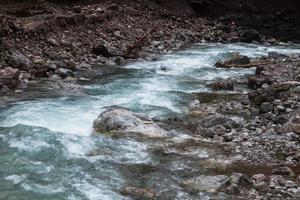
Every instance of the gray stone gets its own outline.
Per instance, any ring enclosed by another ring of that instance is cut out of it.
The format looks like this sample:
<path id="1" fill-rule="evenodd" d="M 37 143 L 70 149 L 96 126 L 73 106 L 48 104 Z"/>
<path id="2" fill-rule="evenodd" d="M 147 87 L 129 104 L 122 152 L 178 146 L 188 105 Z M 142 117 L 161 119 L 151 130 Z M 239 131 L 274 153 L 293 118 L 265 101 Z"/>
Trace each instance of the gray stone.
<path id="1" fill-rule="evenodd" d="M 93 127 L 95 131 L 101 133 L 105 134 L 106 133 L 110 133 L 114 132 L 120 136 L 125 135 L 132 134 L 145 136 L 150 137 L 167 137 L 167 132 L 162 129 L 151 119 L 139 113 L 135 113 L 128 110 L 124 108 L 119 108 L 121 107 L 115 108 L 114 107 L 102 113 L 99 116 L 94 122 Z"/>
<path id="2" fill-rule="evenodd" d="M 259 109 L 260 114 L 264 114 L 272 111 L 273 110 L 273 106 L 272 103 L 266 102 L 262 103 L 262 104 Z"/>
<path id="3" fill-rule="evenodd" d="M 183 186 L 184 185 L 189 189 L 195 190 L 197 191 L 201 191 L 205 192 L 214 193 L 223 188 L 227 185 L 229 184 L 230 180 L 227 176 L 223 175 L 211 176 L 207 176 L 203 175 L 201 176 L 195 177 L 187 180 L 183 182 Z"/>

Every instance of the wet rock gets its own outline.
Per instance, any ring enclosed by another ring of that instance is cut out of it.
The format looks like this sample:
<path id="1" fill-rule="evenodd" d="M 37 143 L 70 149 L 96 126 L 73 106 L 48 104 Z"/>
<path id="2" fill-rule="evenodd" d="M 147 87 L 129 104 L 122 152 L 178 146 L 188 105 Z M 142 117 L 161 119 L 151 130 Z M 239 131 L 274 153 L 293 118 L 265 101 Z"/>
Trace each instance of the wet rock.
<path id="1" fill-rule="evenodd" d="M 205 192 L 214 193 L 228 185 L 230 182 L 230 178 L 224 175 L 211 176 L 207 176 L 203 175 L 201 176 L 189 179 L 183 182 L 183 184 L 187 189 L 192 190 L 201 191 Z"/>
<path id="2" fill-rule="evenodd" d="M 231 79 L 227 79 L 225 80 L 219 80 L 209 84 L 207 86 L 213 89 L 214 90 L 234 90 L 234 86 L 233 81 L 229 80 Z"/>
<path id="3" fill-rule="evenodd" d="M 262 103 L 259 109 L 260 114 L 264 114 L 272 111 L 273 109 L 273 104 L 268 102 L 263 102 L 265 103 Z"/>
<path id="4" fill-rule="evenodd" d="M 145 188 L 129 187 L 123 187 L 120 193 L 125 196 L 129 196 L 134 199 L 138 200 L 142 199 L 149 200 L 155 199 L 156 195 L 155 191 L 149 188 Z"/>
<path id="5" fill-rule="evenodd" d="M 93 46 L 92 53 L 96 55 L 101 55 L 105 57 L 112 57 L 113 55 L 105 45 L 101 44 L 99 45 L 98 45 L 94 47 Z"/>
<path id="6" fill-rule="evenodd" d="M 245 32 L 242 34 L 242 38 L 241 41 L 243 42 L 250 43 L 254 41 L 260 42 L 261 40 L 261 38 L 258 32 L 258 31 L 252 29 L 252 30 L 243 31 Z"/>
<path id="7" fill-rule="evenodd" d="M 126 109 L 122 108 L 111 108 L 106 111 L 100 114 L 98 118 L 94 122 L 93 126 L 95 131 L 101 133 L 112 133 L 119 135 L 125 135 L 129 134 L 141 135 L 149 137 L 164 137 L 168 134 L 162 129 L 151 119 L 141 114 L 132 112 Z"/>
<path id="8" fill-rule="evenodd" d="M 32 64 L 31 62 L 25 55 L 18 51 L 13 51 L 11 54 L 10 59 L 9 57 L 8 63 L 14 67 L 20 68 L 22 69 L 26 69 L 30 68 Z"/>
<path id="9" fill-rule="evenodd" d="M 291 176 L 295 176 L 295 175 L 292 170 L 291 168 L 287 167 L 280 167 L 275 169 L 274 170 L 273 168 L 272 173 L 276 175 Z"/>
<path id="10" fill-rule="evenodd" d="M 223 68 L 240 67 L 250 67 L 249 65 L 251 61 L 250 60 L 247 56 L 241 55 L 238 53 L 236 53 L 233 57 L 228 59 L 224 61 L 219 61 L 214 65 L 219 68 Z"/>

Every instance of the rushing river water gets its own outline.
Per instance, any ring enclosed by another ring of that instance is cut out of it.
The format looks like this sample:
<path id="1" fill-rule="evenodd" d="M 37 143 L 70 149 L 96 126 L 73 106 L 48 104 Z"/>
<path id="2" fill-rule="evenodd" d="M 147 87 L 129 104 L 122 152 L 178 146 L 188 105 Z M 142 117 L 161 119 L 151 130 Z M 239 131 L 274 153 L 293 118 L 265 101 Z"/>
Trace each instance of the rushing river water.
<path id="1" fill-rule="evenodd" d="M 117 105 L 126 107 L 132 110 L 144 113 L 152 117 L 158 117 L 174 113 L 182 113 L 187 112 L 187 105 L 195 99 L 194 93 L 211 91 L 204 86 L 209 82 L 219 78 L 239 78 L 247 74 L 253 73 L 254 69 L 217 69 L 212 66 L 217 60 L 225 58 L 237 51 L 252 57 L 266 55 L 271 51 L 286 53 L 300 52 L 297 48 L 281 46 L 275 47 L 267 47 L 252 45 L 233 45 L 208 44 L 192 46 L 188 49 L 165 55 L 156 61 L 143 61 L 118 68 L 114 68 L 112 73 L 100 77 L 91 84 L 84 87 L 89 95 L 81 97 L 66 96 L 58 98 L 40 99 L 32 101 L 21 102 L 0 109 L 0 199 L 15 200 L 107 200 L 128 199 L 119 193 L 120 188 L 127 185 L 133 185 L 143 187 L 157 187 L 164 195 L 164 199 L 203 199 L 208 196 L 203 193 L 189 195 L 179 185 L 184 170 L 198 176 L 202 173 L 201 169 L 195 169 L 188 159 L 182 156 L 157 157 L 149 151 L 149 147 L 146 143 L 129 139 L 113 139 L 92 133 L 92 122 L 103 111 L 105 106 Z M 203 147 L 190 153 L 202 160 L 212 156 L 214 152 Z M 185 136 L 178 134 L 174 137 L 180 138 Z"/>

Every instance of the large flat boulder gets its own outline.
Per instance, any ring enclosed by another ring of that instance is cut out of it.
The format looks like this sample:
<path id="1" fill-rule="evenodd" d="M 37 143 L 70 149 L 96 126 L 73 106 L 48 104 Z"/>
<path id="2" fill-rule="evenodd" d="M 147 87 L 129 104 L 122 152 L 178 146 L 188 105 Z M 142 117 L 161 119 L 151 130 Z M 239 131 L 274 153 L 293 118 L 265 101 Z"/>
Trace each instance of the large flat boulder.
<path id="1" fill-rule="evenodd" d="M 96 132 L 104 134 L 109 134 L 111 133 L 119 135 L 117 136 L 122 136 L 139 135 L 153 138 L 158 137 L 167 137 L 167 132 L 159 127 L 153 120 L 143 114 L 132 112 L 124 108 L 109 108 L 109 109 L 100 114 L 98 118 L 94 122 L 93 127 Z"/>

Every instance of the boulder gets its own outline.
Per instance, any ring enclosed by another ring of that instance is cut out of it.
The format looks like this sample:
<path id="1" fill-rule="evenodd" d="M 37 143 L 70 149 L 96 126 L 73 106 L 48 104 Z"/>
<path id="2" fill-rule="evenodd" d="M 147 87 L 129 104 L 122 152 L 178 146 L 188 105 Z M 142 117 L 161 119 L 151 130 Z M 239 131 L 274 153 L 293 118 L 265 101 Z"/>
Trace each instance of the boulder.
<path id="1" fill-rule="evenodd" d="M 148 137 L 167 137 L 167 132 L 162 129 L 151 119 L 139 113 L 135 113 L 128 110 L 124 108 L 116 107 L 112 107 L 100 114 L 98 118 L 94 122 L 93 127 L 95 131 L 100 133 L 107 134 L 112 134 L 110 133 L 116 134 L 119 136 L 132 135 L 132 134 L 136 135 L 140 135 Z"/>
<path id="2" fill-rule="evenodd" d="M 265 103 L 262 103 L 259 109 L 259 113 L 262 114 L 264 114 L 272 111 L 273 109 L 273 104 L 268 102 L 263 102 Z"/>
<path id="3" fill-rule="evenodd" d="M 260 105 L 265 102 L 272 102 L 276 99 L 280 99 L 287 96 L 290 96 L 290 91 L 293 86 L 293 84 L 285 83 L 269 87 L 266 89 L 259 89 L 255 91 L 248 93 L 248 97 L 251 102 L 256 105 Z"/>
<path id="4" fill-rule="evenodd" d="M 250 76 L 248 79 L 248 87 L 252 89 L 255 89 L 260 88 L 265 84 L 271 85 L 272 81 L 270 77 L 266 76 L 258 76 L 254 75 L 256 76 Z"/>
<path id="5" fill-rule="evenodd" d="M 218 61 L 215 65 L 215 67 L 219 68 L 223 68 L 240 67 L 249 68 L 250 66 L 251 61 L 250 61 L 249 57 L 242 55 L 241 55 L 238 53 L 237 53 L 230 58 L 226 60 L 222 61 Z"/>
<path id="6" fill-rule="evenodd" d="M 129 187 L 123 187 L 120 193 L 123 195 L 132 197 L 134 199 L 142 199 L 146 200 L 155 199 L 156 195 L 155 191 L 149 188 L 145 188 Z"/>
<path id="7" fill-rule="evenodd" d="M 0 86 L 1 84 L 3 89 L 4 87 L 4 86 L 11 89 L 15 89 L 18 85 L 19 81 L 19 74 L 20 74 L 19 70 L 14 68 L 9 67 L 3 68 L 5 69 L 0 70 Z"/>
<path id="8" fill-rule="evenodd" d="M 92 53 L 99 56 L 100 55 L 104 56 L 105 57 L 112 57 L 113 55 L 108 49 L 105 45 L 101 44 L 100 45 L 94 46 L 92 50 Z"/>
<path id="9" fill-rule="evenodd" d="M 18 51 L 13 51 L 10 56 L 8 62 L 11 66 L 23 69 L 27 69 L 31 67 L 32 63 L 31 62 L 25 55 Z"/>
<path id="10" fill-rule="evenodd" d="M 187 180 L 183 182 L 183 184 L 187 189 L 192 190 L 200 191 L 205 192 L 214 193 L 228 185 L 230 182 L 230 178 L 224 175 L 209 176 L 201 175 L 202 176 L 195 177 Z"/>
<path id="11" fill-rule="evenodd" d="M 229 79 L 225 79 L 227 80 L 219 80 L 209 84 L 207 86 L 213 89 L 214 90 L 233 90 L 234 88 L 233 82 Z"/>
<path id="12" fill-rule="evenodd" d="M 251 29 L 253 30 L 248 30 L 244 31 L 244 34 L 243 32 L 241 42 L 251 43 L 251 42 L 255 41 L 260 42 L 261 40 L 261 38 L 258 32 L 258 31 Z"/>

